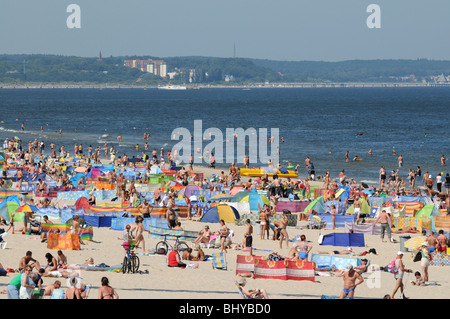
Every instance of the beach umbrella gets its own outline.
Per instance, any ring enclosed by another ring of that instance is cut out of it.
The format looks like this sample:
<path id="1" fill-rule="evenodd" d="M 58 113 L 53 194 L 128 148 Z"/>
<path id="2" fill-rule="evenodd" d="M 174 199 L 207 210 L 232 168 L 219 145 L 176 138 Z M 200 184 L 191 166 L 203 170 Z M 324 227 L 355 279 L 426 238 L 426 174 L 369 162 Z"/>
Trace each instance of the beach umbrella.
<path id="1" fill-rule="evenodd" d="M 250 194 L 249 193 L 247 190 L 242 190 L 244 191 L 240 191 L 236 193 L 233 197 L 232 201 L 235 202 L 239 202 L 245 197 Z"/>
<path id="2" fill-rule="evenodd" d="M 34 205 L 29 205 L 28 204 L 20 206 L 17 210 L 17 212 L 23 212 L 21 213 L 30 212 L 37 212 L 38 210 L 38 208 Z"/>
<path id="3" fill-rule="evenodd" d="M 413 250 L 417 250 L 422 244 L 422 243 L 426 241 L 427 237 L 423 236 L 417 236 L 408 240 L 404 243 L 404 247 Z"/>
<path id="4" fill-rule="evenodd" d="M 202 191 L 202 188 L 196 185 L 187 185 L 178 191 L 178 195 L 190 197 L 194 194 L 199 195 L 201 195 Z"/>
<path id="5" fill-rule="evenodd" d="M 22 140 L 18 137 L 16 136 L 13 138 L 19 141 L 20 141 Z"/>
<path id="6" fill-rule="evenodd" d="M 248 195 L 242 198 L 239 202 L 243 203 L 248 202 L 250 206 L 250 210 L 253 211 L 257 211 L 259 210 L 259 206 L 262 207 L 266 204 L 270 206 L 270 200 L 265 196 L 261 195 L 256 192 L 256 190 L 252 190 Z"/>

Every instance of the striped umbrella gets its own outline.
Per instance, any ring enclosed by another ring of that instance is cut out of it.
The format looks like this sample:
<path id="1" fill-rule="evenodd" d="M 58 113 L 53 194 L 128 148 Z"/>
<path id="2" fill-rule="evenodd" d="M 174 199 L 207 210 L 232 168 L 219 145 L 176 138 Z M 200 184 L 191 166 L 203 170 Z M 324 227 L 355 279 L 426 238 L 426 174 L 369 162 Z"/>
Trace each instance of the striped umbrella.
<path id="1" fill-rule="evenodd" d="M 423 236 L 418 236 L 410 239 L 405 242 L 404 247 L 413 250 L 417 250 L 422 244 L 422 243 L 426 241 L 427 237 Z"/>
<path id="2" fill-rule="evenodd" d="M 27 205 L 23 205 L 18 208 L 17 212 L 24 212 L 22 213 L 29 212 L 37 212 L 38 210 L 39 209 L 36 206 L 32 205 L 25 204 Z"/>

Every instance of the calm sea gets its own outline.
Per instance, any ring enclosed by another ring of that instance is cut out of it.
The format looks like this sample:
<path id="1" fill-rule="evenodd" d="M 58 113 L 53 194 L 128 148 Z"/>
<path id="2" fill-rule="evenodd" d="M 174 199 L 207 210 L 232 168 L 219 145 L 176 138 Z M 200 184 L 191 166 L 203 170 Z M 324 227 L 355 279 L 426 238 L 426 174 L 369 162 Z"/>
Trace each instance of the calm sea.
<path id="1" fill-rule="evenodd" d="M 440 172 L 448 172 L 448 166 L 440 167 L 440 159 L 442 155 L 450 156 L 450 88 L 355 88 L 271 89 L 254 88 L 249 90 L 239 89 L 205 89 L 181 91 L 166 91 L 154 89 L 0 89 L 0 139 L 17 136 L 25 142 L 36 139 L 45 141 L 48 150 L 49 142 L 54 141 L 57 147 L 63 145 L 72 153 L 74 142 L 82 143 L 84 147 L 108 144 L 131 156 L 141 154 L 144 145 L 143 134 L 148 131 L 152 136 L 147 142 L 150 148 L 169 150 L 177 141 L 171 141 L 171 133 L 175 128 L 184 127 L 193 132 L 194 120 L 202 120 L 204 130 L 208 128 L 218 128 L 225 133 L 226 128 L 268 128 L 279 128 L 280 136 L 284 136 L 284 143 L 280 143 L 280 160 L 284 165 L 288 159 L 293 164 L 301 163 L 300 177 L 307 175 L 302 164 L 307 156 L 312 159 L 318 175 L 323 175 L 328 168 L 333 177 L 337 177 L 340 170 L 344 169 L 347 175 L 360 181 L 377 182 L 379 166 L 384 165 L 388 171 L 398 168 L 397 156 L 393 156 L 393 149 L 405 159 L 400 174 L 406 178 L 408 169 L 415 169 L 419 166 L 434 175 Z M 364 160 L 345 162 L 345 154 L 348 149 L 350 160 L 356 155 Z M 123 136 L 124 142 L 117 143 L 117 135 Z M 140 151 L 136 152 L 135 145 L 140 144 Z M 63 131 L 62 137 L 58 136 L 60 127 Z M 368 155 L 369 148 L 373 150 L 373 156 Z M 24 131 L 20 130 L 23 122 Z"/>

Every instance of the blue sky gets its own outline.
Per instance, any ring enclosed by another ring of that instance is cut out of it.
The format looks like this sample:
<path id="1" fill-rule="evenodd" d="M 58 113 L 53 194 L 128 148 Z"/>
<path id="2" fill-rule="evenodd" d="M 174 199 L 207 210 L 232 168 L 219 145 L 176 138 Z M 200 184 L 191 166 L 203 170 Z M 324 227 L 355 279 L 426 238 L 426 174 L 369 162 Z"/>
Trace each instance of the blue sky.
<path id="1" fill-rule="evenodd" d="M 0 54 L 35 53 L 87 56 L 96 56 L 101 49 L 103 56 L 140 55 L 149 55 L 161 57 L 194 55 L 201 56 L 232 57 L 235 44 L 237 57 L 283 60 L 339 61 L 353 59 L 412 59 L 423 58 L 445 60 L 450 59 L 450 0 L 279 0 L 275 1 L 259 0 L 127 0 L 1 0 L 0 5 Z M 69 4 L 78 4 L 81 9 L 81 29 L 69 29 L 65 23 L 69 14 L 65 11 Z M 365 11 L 369 4 L 378 4 L 381 9 L 381 29 L 371 29 L 367 27 L 366 20 L 370 14 Z"/>

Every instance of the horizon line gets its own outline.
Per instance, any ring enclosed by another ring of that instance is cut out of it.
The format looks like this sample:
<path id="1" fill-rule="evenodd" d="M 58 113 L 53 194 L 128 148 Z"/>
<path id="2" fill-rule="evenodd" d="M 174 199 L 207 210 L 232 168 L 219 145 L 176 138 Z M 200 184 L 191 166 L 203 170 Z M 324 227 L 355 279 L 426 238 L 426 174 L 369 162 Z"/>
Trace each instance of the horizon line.
<path id="1" fill-rule="evenodd" d="M 336 63 L 354 61 L 416 61 L 421 60 L 443 62 L 450 62 L 450 59 L 419 58 L 389 58 L 367 59 L 355 58 L 351 59 L 337 60 L 333 61 L 329 60 L 283 60 L 267 58 L 239 57 L 227 57 L 213 56 L 191 55 L 160 56 L 153 56 L 148 54 L 140 55 L 132 54 L 134 55 L 122 55 L 112 56 L 114 55 L 105 56 L 102 52 L 102 59 L 107 59 L 111 57 L 115 58 L 136 57 L 148 57 L 164 59 L 165 58 L 186 58 L 190 57 L 195 58 L 206 58 L 229 59 L 238 59 L 257 60 L 261 60 L 281 62 L 313 62 L 332 63 Z M 69 55 L 65 54 L 47 53 L 0 53 L 0 56 L 40 56 L 52 56 L 67 57 L 90 58 L 98 58 L 98 55 L 94 56 Z"/>

